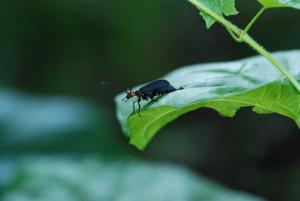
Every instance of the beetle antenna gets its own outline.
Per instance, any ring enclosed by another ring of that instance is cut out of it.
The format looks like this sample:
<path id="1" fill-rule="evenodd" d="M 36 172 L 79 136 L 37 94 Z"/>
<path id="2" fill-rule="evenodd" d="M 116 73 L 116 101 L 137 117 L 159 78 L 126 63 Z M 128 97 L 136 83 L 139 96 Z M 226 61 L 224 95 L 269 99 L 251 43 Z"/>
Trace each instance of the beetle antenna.
<path id="1" fill-rule="evenodd" d="M 121 86 L 121 85 L 114 82 L 105 81 L 101 81 L 100 84 L 101 85 L 110 85 L 120 88 Z"/>
<path id="2" fill-rule="evenodd" d="M 127 93 L 133 92 L 132 91 L 132 87 L 128 87 L 125 91 Z"/>

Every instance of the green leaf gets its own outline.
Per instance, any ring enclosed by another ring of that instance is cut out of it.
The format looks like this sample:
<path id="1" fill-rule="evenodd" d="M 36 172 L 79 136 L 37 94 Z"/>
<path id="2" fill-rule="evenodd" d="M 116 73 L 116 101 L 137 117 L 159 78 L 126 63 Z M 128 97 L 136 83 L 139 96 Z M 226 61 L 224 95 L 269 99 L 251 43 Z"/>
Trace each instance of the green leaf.
<path id="1" fill-rule="evenodd" d="M 300 128 L 300 96 L 292 86 L 288 83 L 271 63 L 261 56 L 245 59 L 233 62 L 202 64 L 184 67 L 173 72 L 164 77 L 176 88 L 183 87 L 185 89 L 170 93 L 160 98 L 158 102 L 142 102 L 142 107 L 141 118 L 136 114 L 131 115 L 132 109 L 132 102 L 129 101 L 125 103 L 121 101 L 125 94 L 121 94 L 116 97 L 117 109 L 117 115 L 123 130 L 130 138 L 130 142 L 142 150 L 150 141 L 161 128 L 181 115 L 190 111 L 205 107 L 216 110 L 220 115 L 232 118 L 240 107 L 254 107 L 253 111 L 260 114 L 277 113 L 290 118 L 292 118 Z M 291 74 L 300 80 L 300 51 L 290 51 L 274 53 L 275 58 L 284 65 Z"/>
<path id="2" fill-rule="evenodd" d="M 235 7 L 235 0 L 196 0 L 198 1 L 202 4 L 208 8 L 212 10 L 216 13 L 221 16 L 225 15 L 226 16 L 234 15 L 238 14 L 238 12 Z M 202 16 L 206 23 L 206 27 L 209 28 L 215 23 L 215 20 L 204 12 L 201 11 L 200 14 Z"/>
<path id="3" fill-rule="evenodd" d="M 282 7 L 290 7 L 298 9 L 300 9 L 300 0 L 258 0 L 262 5 L 269 8 Z"/>
<path id="4" fill-rule="evenodd" d="M 244 192 L 231 190 L 213 182 L 200 175 L 197 175 L 185 168 L 172 165 L 165 165 L 149 163 L 133 160 L 114 160 L 110 162 L 96 158 L 90 158 L 82 159 L 75 157 L 72 159 L 64 157 L 43 157 L 43 159 L 31 158 L 15 161 L 17 162 L 0 161 L 0 165 L 1 185 L 6 178 L 5 192 L 1 191 L 1 200 L 10 201 L 16 200 L 33 201 L 103 201 L 107 200 L 114 201 L 196 201 L 202 200 L 209 201 L 263 201 L 264 199 L 254 196 Z"/>

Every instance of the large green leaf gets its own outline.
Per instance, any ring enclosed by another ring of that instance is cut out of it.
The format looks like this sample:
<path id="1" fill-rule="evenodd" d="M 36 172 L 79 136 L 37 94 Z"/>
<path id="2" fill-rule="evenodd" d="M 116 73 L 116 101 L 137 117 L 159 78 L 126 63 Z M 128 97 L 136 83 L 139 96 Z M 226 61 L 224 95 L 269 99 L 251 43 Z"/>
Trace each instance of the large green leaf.
<path id="1" fill-rule="evenodd" d="M 160 98 L 158 102 L 142 102 L 142 107 L 141 118 L 136 114 L 131 115 L 132 111 L 132 101 L 121 102 L 125 94 L 121 94 L 116 97 L 117 109 L 117 116 L 121 124 L 123 130 L 130 138 L 130 142 L 142 150 L 162 127 L 179 116 L 190 111 L 203 107 L 211 108 L 219 112 L 223 116 L 233 117 L 240 107 L 253 106 L 256 113 L 277 113 L 290 118 L 292 118 L 300 128 L 300 96 L 296 91 L 266 59 L 260 56 L 250 58 L 232 62 L 201 64 L 181 68 L 163 77 L 177 88 L 184 87 L 184 89 L 166 95 Z M 290 51 L 274 53 L 275 58 L 279 60 L 293 76 L 300 80 L 300 51 Z"/>
<path id="2" fill-rule="evenodd" d="M 208 8 L 212 10 L 221 16 L 225 15 L 226 16 L 234 15 L 238 14 L 238 12 L 235 7 L 235 0 L 197 0 Z M 203 13 L 201 10 L 200 15 L 202 15 L 206 23 L 207 28 L 210 28 L 215 22 L 215 20 L 204 12 Z"/>
<path id="3" fill-rule="evenodd" d="M 170 165 L 164 165 L 147 163 L 133 160 L 115 160 L 111 162 L 106 162 L 96 158 L 78 159 L 74 160 L 64 157 L 45 157 L 42 159 L 27 159 L 15 162 L 5 161 L 0 161 L 0 167 L 1 185 L 5 179 L 6 187 L 2 193 L 1 200 L 6 201 L 109 201 L 199 201 L 203 200 L 208 201 L 263 201 L 264 199 L 253 196 L 243 192 L 230 190 L 199 175 L 196 175 L 187 169 Z"/>
<path id="4" fill-rule="evenodd" d="M 258 0 L 263 6 L 268 7 L 292 7 L 298 9 L 300 9 L 300 0 Z"/>

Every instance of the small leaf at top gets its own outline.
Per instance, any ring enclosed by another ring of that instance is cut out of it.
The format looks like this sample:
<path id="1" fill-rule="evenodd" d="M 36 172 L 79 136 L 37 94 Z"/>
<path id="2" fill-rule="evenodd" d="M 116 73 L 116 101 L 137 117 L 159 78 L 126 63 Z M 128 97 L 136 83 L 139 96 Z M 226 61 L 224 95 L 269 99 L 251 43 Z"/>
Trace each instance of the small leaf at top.
<path id="1" fill-rule="evenodd" d="M 198 1 L 208 8 L 217 13 L 218 15 L 223 16 L 223 15 L 227 16 L 239 14 L 235 7 L 235 0 L 196 0 Z M 200 14 L 202 16 L 206 23 L 206 27 L 209 28 L 215 23 L 215 20 L 205 12 L 201 11 Z"/>
<path id="2" fill-rule="evenodd" d="M 262 5 L 269 8 L 282 7 L 290 7 L 298 9 L 300 9 L 300 0 L 258 0 Z"/>

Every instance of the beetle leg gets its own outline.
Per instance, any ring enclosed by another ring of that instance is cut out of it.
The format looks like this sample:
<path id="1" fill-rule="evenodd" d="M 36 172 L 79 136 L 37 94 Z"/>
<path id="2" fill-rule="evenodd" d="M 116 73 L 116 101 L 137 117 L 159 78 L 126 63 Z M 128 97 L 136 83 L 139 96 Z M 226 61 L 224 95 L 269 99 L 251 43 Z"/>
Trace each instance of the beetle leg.
<path id="1" fill-rule="evenodd" d="M 138 115 L 141 116 L 140 113 L 141 104 L 140 106 L 141 97 L 139 97 L 137 103 L 138 101 Z"/>
<path id="2" fill-rule="evenodd" d="M 152 94 L 148 97 L 152 100 L 151 101 L 157 102 L 158 100 L 154 98 L 156 95 L 157 94 Z"/>
<path id="3" fill-rule="evenodd" d="M 135 113 L 135 106 L 136 100 L 134 100 L 133 103 L 133 113 Z"/>
<path id="4" fill-rule="evenodd" d="M 158 100 L 151 97 L 151 101 L 158 102 Z"/>
<path id="5" fill-rule="evenodd" d="M 146 101 L 148 101 L 148 97 L 149 98 L 147 94 L 145 94 L 140 98 Z"/>

